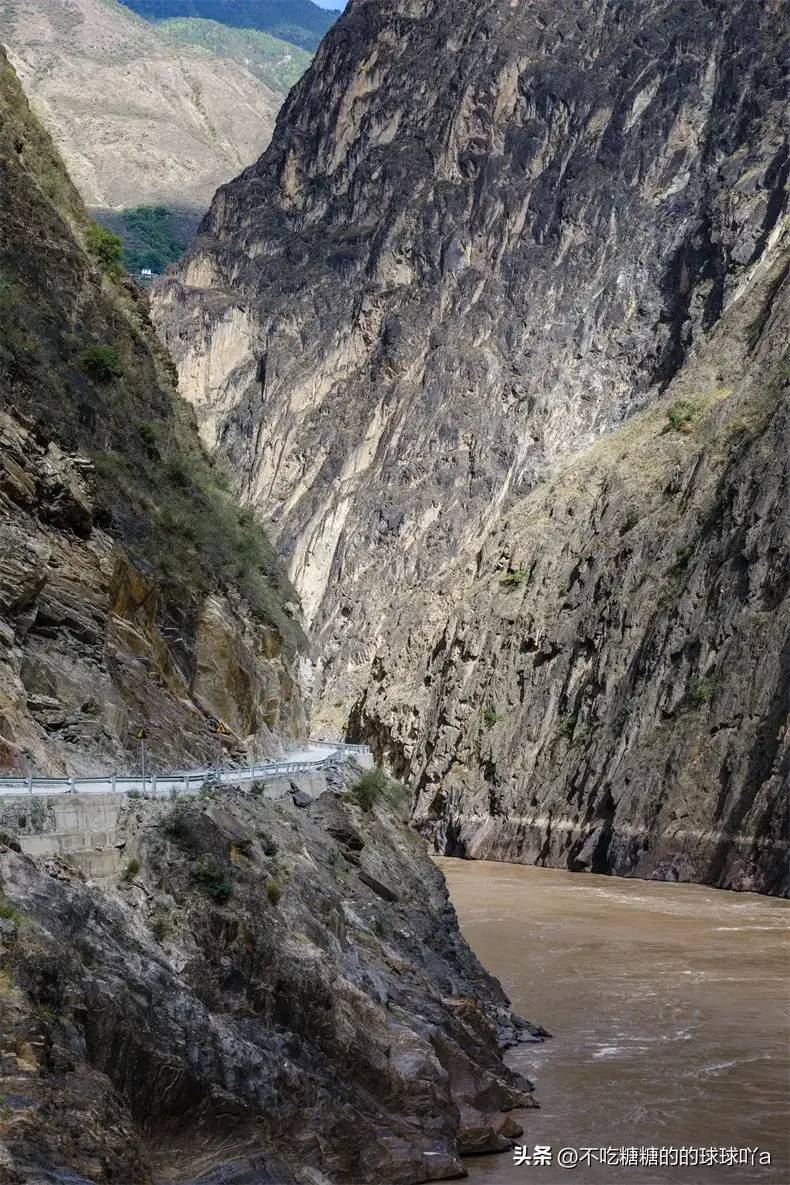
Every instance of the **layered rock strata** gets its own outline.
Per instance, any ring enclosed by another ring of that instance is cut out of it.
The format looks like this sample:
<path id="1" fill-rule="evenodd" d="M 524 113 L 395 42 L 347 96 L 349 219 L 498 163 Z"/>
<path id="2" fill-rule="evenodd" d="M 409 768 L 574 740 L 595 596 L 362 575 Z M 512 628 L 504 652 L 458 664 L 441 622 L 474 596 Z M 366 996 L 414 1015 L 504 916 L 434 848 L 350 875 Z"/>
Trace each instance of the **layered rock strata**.
<path id="1" fill-rule="evenodd" d="M 147 729 L 151 770 L 217 756 L 209 720 L 224 719 L 236 749 L 272 748 L 272 732 L 304 733 L 305 717 L 298 677 L 301 638 L 296 597 L 279 569 L 259 528 L 241 515 L 199 446 L 191 415 L 174 390 L 169 364 L 151 330 L 144 299 L 101 254 L 102 244 L 47 137 L 31 114 L 6 58 L 0 57 L 0 619 L 0 768 L 20 774 L 121 771 L 138 756 L 134 732 Z"/>

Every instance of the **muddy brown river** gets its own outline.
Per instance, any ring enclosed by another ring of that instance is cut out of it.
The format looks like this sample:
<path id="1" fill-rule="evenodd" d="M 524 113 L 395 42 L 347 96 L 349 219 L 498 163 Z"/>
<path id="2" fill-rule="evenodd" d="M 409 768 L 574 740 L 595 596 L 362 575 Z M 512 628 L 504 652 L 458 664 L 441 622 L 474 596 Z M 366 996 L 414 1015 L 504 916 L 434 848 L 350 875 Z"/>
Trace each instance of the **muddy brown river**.
<path id="1" fill-rule="evenodd" d="M 518 1144 L 551 1149 L 551 1163 L 516 1164 L 509 1154 L 467 1160 L 472 1185 L 596 1185 L 600 1182 L 688 1185 L 790 1183 L 788 1064 L 790 1025 L 789 902 L 686 885 L 652 883 L 508 865 L 440 859 L 464 933 L 485 966 L 500 978 L 517 1011 L 553 1032 L 551 1041 L 511 1051 L 510 1063 L 535 1082 L 540 1109 L 517 1113 L 526 1131 Z M 602 1165 L 584 1149 L 612 1149 L 622 1163 Z M 580 1158 L 575 1168 L 558 1167 L 559 1150 L 572 1148 Z M 738 1149 L 755 1150 L 751 1164 L 730 1163 Z M 759 1164 L 759 1152 L 771 1154 L 771 1165 Z M 670 1164 L 654 1163 L 660 1155 L 670 1158 Z"/>

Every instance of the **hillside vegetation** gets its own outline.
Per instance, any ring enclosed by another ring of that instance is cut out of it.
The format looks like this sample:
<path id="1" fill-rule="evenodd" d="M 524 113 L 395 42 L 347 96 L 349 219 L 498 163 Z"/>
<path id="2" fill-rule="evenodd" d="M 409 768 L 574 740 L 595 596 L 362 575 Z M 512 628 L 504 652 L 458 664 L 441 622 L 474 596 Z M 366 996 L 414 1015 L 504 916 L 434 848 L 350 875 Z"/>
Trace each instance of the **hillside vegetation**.
<path id="1" fill-rule="evenodd" d="M 337 18 L 338 12 L 323 9 L 307 0 L 123 0 L 128 7 L 148 20 L 162 20 L 173 17 L 196 17 L 220 22 L 231 27 L 262 30 L 305 49 L 314 50 Z"/>
<path id="2" fill-rule="evenodd" d="M 244 169 L 268 143 L 280 105 L 295 76 L 307 60 L 294 46 L 256 43 L 243 50 L 243 37 L 229 33 L 225 57 L 218 32 L 195 29 L 202 22 L 186 22 L 192 31 L 166 29 L 147 23 L 115 0 L 71 0 L 67 8 L 58 0 L 16 0 L 0 9 L 0 35 L 33 108 L 52 135 L 86 204 L 93 209 L 131 209 L 139 205 L 161 205 L 175 211 L 191 211 L 196 222 L 218 187 Z"/>
<path id="3" fill-rule="evenodd" d="M 97 221 L 120 238 L 123 247 L 122 262 L 127 271 L 140 282 L 144 282 L 141 272 L 143 268 L 151 269 L 155 276 L 160 274 L 180 257 L 196 229 L 198 220 L 194 212 L 173 210 L 163 206 L 142 205 L 120 211 L 104 210 L 94 212 Z"/>
<path id="4" fill-rule="evenodd" d="M 297 82 L 310 64 L 311 54 L 296 45 L 255 28 L 234 28 L 215 20 L 176 18 L 161 21 L 156 30 L 177 45 L 200 47 L 223 59 L 235 62 L 257 77 L 272 90 L 286 92 Z"/>
<path id="5" fill-rule="evenodd" d="M 0 327 L 0 371 L 8 401 L 51 431 L 63 449 L 88 453 L 96 463 L 100 517 L 120 536 L 142 565 L 154 570 L 167 596 L 180 605 L 206 593 L 216 582 L 241 581 L 253 607 L 269 619 L 281 618 L 273 588 L 281 578 L 265 537 L 226 492 L 224 475 L 210 464 L 199 445 L 190 410 L 176 396 L 169 361 L 151 331 L 144 302 L 120 277 L 120 246 L 90 220 L 49 139 L 22 103 L 12 71 L 3 55 L 0 79 L 0 106 L 4 112 L 0 141 L 8 198 L 0 212 L 0 269 L 3 318 Z"/>

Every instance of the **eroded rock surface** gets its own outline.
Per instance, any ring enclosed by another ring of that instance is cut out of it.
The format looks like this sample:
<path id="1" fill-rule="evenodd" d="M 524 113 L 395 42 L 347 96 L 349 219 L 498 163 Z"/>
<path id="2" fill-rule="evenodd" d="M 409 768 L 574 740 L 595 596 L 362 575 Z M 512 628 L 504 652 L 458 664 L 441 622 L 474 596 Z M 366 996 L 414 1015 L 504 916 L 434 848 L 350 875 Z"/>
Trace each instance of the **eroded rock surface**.
<path id="1" fill-rule="evenodd" d="M 353 730 L 376 741 L 380 755 L 417 786 L 417 822 L 444 852 L 666 879 L 695 880 L 750 891 L 788 893 L 788 789 L 790 785 L 790 624 L 788 544 L 790 537 L 788 313 L 790 294 L 786 254 L 729 311 L 656 405 L 569 462 L 546 485 L 511 509 L 480 550 L 475 581 L 463 589 L 452 573 L 422 590 L 420 606 L 406 603 L 387 630 L 370 682 L 354 710 Z"/>
<path id="2" fill-rule="evenodd" d="M 115 893 L 104 894 L 56 860 L 41 866 L 0 841 L 0 888 L 4 905 L 0 1030 L 3 1050 L 0 1154 L 9 1182 L 88 1181 L 275 1182 L 279 1185 L 415 1183 L 459 1176 L 463 1151 L 507 1149 L 522 1129 L 507 1111 L 532 1104 L 529 1084 L 505 1067 L 500 1050 L 511 1041 L 536 1039 L 539 1031 L 514 1017 L 498 984 L 481 968 L 461 937 L 443 880 L 407 823 L 407 806 L 388 789 L 365 811 L 347 784 L 359 775 L 338 770 L 333 789 L 306 808 L 235 792 L 179 803 L 128 802 L 125 830 L 128 870 Z"/>
<path id="3" fill-rule="evenodd" d="M 182 391 L 197 409 L 205 439 L 232 458 L 239 492 L 273 522 L 308 614 L 332 646 L 365 646 L 390 600 L 461 549 L 471 554 L 502 505 L 546 475 L 561 457 L 620 420 L 679 365 L 695 335 L 711 324 L 766 245 L 779 217 L 786 161 L 776 34 L 781 12 L 774 3 L 533 3 L 388 0 L 350 5 L 284 108 L 271 147 L 258 163 L 219 191 L 196 244 L 158 294 L 154 314 L 178 364 Z"/>

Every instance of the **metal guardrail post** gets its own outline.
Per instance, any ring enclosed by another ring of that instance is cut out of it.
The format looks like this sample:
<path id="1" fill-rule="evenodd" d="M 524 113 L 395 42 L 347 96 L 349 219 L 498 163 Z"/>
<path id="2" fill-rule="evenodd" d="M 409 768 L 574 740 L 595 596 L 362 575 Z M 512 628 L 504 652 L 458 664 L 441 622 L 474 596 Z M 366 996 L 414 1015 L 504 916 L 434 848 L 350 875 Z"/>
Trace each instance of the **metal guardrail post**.
<path id="1" fill-rule="evenodd" d="M 33 779 L 32 774 L 28 774 L 28 794 L 31 798 L 33 794 Z"/>
<path id="2" fill-rule="evenodd" d="M 74 795 L 75 791 L 75 780 L 73 776 L 69 780 L 69 793 Z"/>
<path id="3" fill-rule="evenodd" d="M 184 777 L 184 781 L 183 788 L 186 795 L 189 791 L 189 776 L 187 773 Z"/>
<path id="4" fill-rule="evenodd" d="M 153 773 L 152 780 L 152 796 L 156 798 L 157 788 L 157 775 Z"/>
<path id="5" fill-rule="evenodd" d="M 111 792 L 114 796 L 116 793 L 116 773 L 113 773 L 111 780 Z"/>

